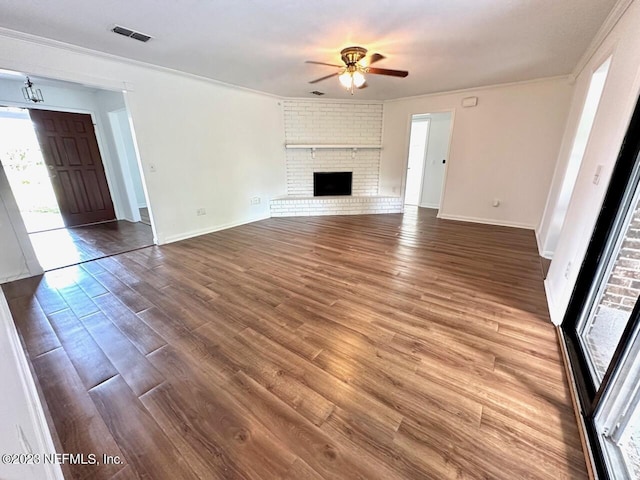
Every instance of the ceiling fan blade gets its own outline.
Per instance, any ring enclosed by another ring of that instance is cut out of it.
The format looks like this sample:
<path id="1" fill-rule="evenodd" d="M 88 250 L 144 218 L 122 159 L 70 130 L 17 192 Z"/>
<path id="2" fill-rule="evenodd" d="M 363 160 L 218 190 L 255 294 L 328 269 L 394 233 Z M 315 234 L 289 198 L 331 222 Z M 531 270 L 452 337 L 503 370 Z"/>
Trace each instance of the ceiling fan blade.
<path id="1" fill-rule="evenodd" d="M 384 69 L 372 67 L 367 70 L 368 73 L 381 75 L 385 75 L 399 77 L 404 77 L 408 76 L 409 71 L 394 70 L 388 69 Z"/>
<path id="2" fill-rule="evenodd" d="M 340 68 L 345 66 L 343 65 L 331 64 L 322 62 L 312 61 L 305 61 L 305 63 L 321 65 L 327 66 L 338 67 Z"/>
<path id="3" fill-rule="evenodd" d="M 339 76 L 339 72 L 337 72 L 311 81 L 308 83 L 312 84 L 317 83 L 319 82 L 335 76 Z"/>
<path id="4" fill-rule="evenodd" d="M 378 53 L 375 53 L 370 56 L 369 65 L 370 65 L 383 59 L 385 58 L 387 58 L 382 55 Z"/>

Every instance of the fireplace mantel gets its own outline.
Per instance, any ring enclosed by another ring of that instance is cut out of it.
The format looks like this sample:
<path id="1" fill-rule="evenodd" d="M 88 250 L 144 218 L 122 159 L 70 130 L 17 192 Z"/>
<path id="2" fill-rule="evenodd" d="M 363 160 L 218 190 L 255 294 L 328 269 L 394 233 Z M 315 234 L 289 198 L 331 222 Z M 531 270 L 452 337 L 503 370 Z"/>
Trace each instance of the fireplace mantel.
<path id="1" fill-rule="evenodd" d="M 382 149 L 382 145 L 364 144 L 286 144 L 284 148 L 291 149 L 357 149 Z"/>

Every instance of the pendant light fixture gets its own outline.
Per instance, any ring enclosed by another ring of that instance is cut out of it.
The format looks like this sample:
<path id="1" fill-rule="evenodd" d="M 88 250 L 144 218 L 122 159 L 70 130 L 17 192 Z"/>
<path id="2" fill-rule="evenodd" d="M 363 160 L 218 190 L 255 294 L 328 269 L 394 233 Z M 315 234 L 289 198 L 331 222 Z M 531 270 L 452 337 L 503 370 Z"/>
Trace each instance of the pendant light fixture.
<path id="1" fill-rule="evenodd" d="M 26 100 L 35 103 L 43 102 L 44 100 L 41 90 L 39 88 L 35 88 L 33 83 L 27 75 L 25 85 L 22 89 L 23 95 Z"/>

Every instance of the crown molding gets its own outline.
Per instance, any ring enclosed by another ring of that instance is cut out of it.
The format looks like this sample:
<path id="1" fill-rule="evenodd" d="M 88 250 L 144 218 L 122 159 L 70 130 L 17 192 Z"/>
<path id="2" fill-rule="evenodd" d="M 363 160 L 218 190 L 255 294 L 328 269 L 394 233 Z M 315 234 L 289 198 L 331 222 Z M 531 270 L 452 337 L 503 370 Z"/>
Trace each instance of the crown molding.
<path id="1" fill-rule="evenodd" d="M 507 88 L 512 86 L 516 86 L 539 83 L 563 80 L 569 81 L 573 81 L 573 77 L 568 74 L 563 74 L 565 75 L 552 76 L 512 82 L 493 84 L 448 91 L 442 91 L 412 96 L 395 98 L 384 101 L 384 104 L 409 100 L 418 100 L 424 98 L 448 95 L 471 93 L 486 90 L 498 88 Z"/>
<path id="2" fill-rule="evenodd" d="M 235 90 L 242 91 L 281 100 L 283 97 L 273 94 L 217 80 L 199 75 L 133 59 L 128 58 L 63 42 L 18 31 L 0 27 L 0 37 L 4 37 L 17 40 L 25 41 L 37 45 L 59 49 L 74 53 L 92 56 L 152 70 L 181 76 Z M 122 82 L 125 90 L 134 90 L 134 83 L 126 80 Z M 40 72 L 27 72 L 35 75 Z M 106 79 L 111 85 L 113 81 Z"/>
<path id="3" fill-rule="evenodd" d="M 571 75 L 574 81 L 579 76 L 600 47 L 618 23 L 633 2 L 635 0 L 618 0 L 603 23 L 585 52 L 578 62 Z"/>

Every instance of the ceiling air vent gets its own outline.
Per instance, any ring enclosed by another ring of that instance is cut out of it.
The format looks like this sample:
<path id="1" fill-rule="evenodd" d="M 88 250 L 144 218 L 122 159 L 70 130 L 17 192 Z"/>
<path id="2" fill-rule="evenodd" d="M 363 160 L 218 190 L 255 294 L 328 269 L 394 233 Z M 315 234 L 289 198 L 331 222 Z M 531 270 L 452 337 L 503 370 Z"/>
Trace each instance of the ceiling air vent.
<path id="1" fill-rule="evenodd" d="M 325 94 L 324 93 L 316 90 L 312 91 L 310 93 L 317 96 L 321 96 Z"/>
<path id="2" fill-rule="evenodd" d="M 152 38 L 151 36 L 138 32 L 132 30 L 121 26 L 115 25 L 111 30 L 112 32 L 134 39 L 138 40 L 142 42 L 146 42 Z"/>

